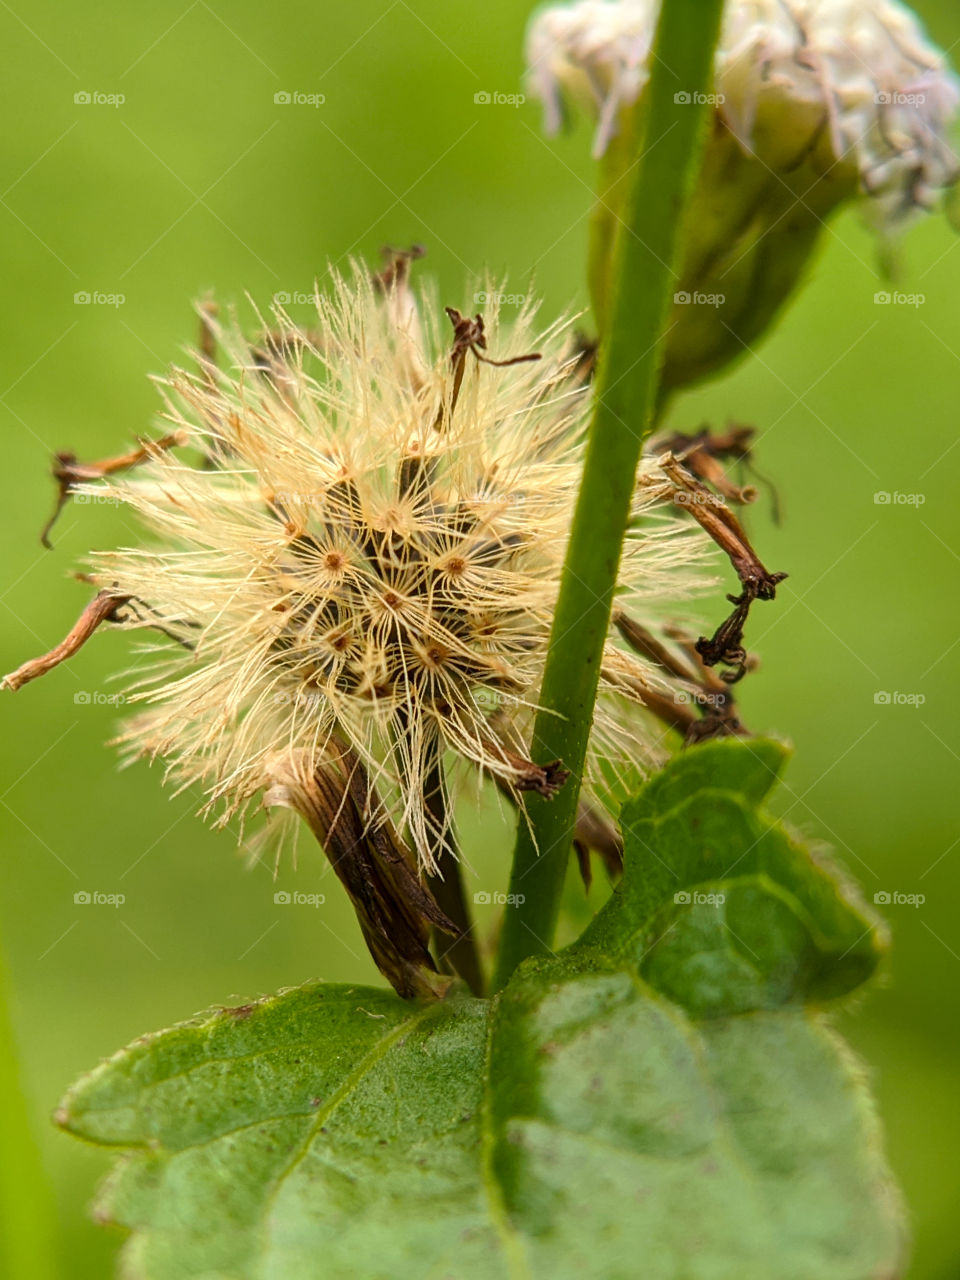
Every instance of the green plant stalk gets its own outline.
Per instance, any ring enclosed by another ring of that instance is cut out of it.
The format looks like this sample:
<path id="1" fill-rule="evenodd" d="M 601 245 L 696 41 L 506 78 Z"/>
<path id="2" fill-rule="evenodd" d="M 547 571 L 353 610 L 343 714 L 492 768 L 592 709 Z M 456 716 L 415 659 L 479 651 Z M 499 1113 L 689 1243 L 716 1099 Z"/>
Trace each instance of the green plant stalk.
<path id="1" fill-rule="evenodd" d="M 653 54 L 643 146 L 617 235 L 610 328 L 601 351 L 595 407 L 555 614 L 534 736 L 534 760 L 561 759 L 572 775 L 552 802 L 531 796 L 527 809 L 529 825 L 521 818 L 510 881 L 511 902 L 504 920 L 495 985 L 501 987 L 522 959 L 551 950 L 569 856 L 603 650 L 643 441 L 652 428 L 665 343 L 667 315 L 678 277 L 683 215 L 702 152 L 702 142 L 723 0 L 664 0 Z"/>

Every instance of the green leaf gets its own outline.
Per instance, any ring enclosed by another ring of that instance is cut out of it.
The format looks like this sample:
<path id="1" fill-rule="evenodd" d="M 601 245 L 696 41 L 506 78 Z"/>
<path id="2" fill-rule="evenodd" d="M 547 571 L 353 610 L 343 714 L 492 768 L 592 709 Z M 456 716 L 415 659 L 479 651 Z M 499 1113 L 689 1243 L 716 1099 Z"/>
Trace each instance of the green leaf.
<path id="1" fill-rule="evenodd" d="M 711 742 L 678 758 L 624 807 L 621 818 L 626 850 L 624 881 L 577 946 L 613 957 L 625 954 L 658 990 L 700 1017 L 778 1006 L 789 1002 L 835 998 L 853 990 L 874 972 L 887 942 L 878 920 L 868 914 L 852 887 L 816 861 L 758 806 L 776 782 L 786 760 L 786 749 L 771 740 Z"/>
<path id="2" fill-rule="evenodd" d="M 874 925 L 835 880 L 758 809 L 784 760 L 773 743 L 724 743 L 695 748 L 646 786 L 625 810 L 626 872 L 622 887 L 580 941 L 559 956 L 529 959 L 491 1002 L 456 992 L 442 1002 L 416 1005 L 368 988 L 312 984 L 143 1038 L 87 1076 L 68 1095 L 57 1118 L 74 1134 L 124 1152 L 101 1197 L 98 1213 L 129 1228 L 124 1275 L 155 1280 L 283 1280 L 337 1277 L 642 1277 L 646 1280 L 857 1280 L 896 1274 L 901 1245 L 898 1202 L 881 1153 L 877 1123 L 859 1070 L 812 1003 L 851 989 L 876 961 L 881 945 Z M 725 904 L 674 902 L 678 885 L 727 894 Z"/>

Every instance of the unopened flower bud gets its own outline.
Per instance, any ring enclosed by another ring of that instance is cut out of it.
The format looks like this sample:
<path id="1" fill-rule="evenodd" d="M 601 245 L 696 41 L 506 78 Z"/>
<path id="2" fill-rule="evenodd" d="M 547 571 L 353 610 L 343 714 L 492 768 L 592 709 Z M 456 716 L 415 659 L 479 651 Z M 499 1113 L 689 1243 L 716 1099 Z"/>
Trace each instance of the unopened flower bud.
<path id="1" fill-rule="evenodd" d="M 960 177 L 960 164 L 946 137 L 960 105 L 960 84 L 913 14 L 895 0 L 728 0 L 708 104 L 712 109 L 709 137 L 688 211 L 663 377 L 665 392 L 704 378 L 739 355 L 763 333 L 800 280 L 829 215 L 854 197 L 880 232 L 888 236 L 915 211 L 930 208 Z M 640 154 L 659 0 L 584 0 L 540 12 L 529 29 L 527 49 L 530 85 L 545 105 L 548 132 L 560 127 L 567 100 L 593 101 L 598 118 L 593 151 L 601 159 L 600 194 L 592 230 L 591 287 L 601 330 L 608 302 L 612 247 L 629 185 L 624 179 Z M 678 83 L 675 98 L 678 111 L 692 104 L 694 95 Z"/>

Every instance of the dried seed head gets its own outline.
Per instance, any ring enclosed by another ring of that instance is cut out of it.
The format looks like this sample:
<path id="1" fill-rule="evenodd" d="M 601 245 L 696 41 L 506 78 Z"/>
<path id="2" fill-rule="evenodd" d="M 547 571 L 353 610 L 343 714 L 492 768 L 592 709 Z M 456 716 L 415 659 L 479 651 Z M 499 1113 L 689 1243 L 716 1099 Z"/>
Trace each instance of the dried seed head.
<path id="1" fill-rule="evenodd" d="M 355 274 L 318 301 L 317 323 L 305 332 L 278 312 L 270 341 L 253 349 L 236 328 L 206 317 L 226 355 L 219 370 L 207 359 L 197 374 L 175 370 L 164 384 L 167 418 L 200 452 L 200 459 L 155 449 L 136 472 L 112 472 L 102 481 L 154 531 L 156 540 L 144 546 L 94 555 L 92 579 L 105 591 L 139 603 L 121 615 L 120 626 L 153 632 L 152 661 L 130 693 L 144 705 L 122 737 L 133 754 L 165 758 L 177 781 L 200 784 L 225 821 L 296 777 L 300 794 L 347 752 L 370 783 L 349 801 L 372 830 L 407 832 L 422 869 L 433 870 L 442 839 L 424 801 L 427 776 L 438 751 L 456 752 L 521 799 L 527 789 L 549 794 L 565 780 L 560 764 L 533 765 L 526 752 L 580 470 L 589 391 L 571 375 L 577 354 L 564 324 L 536 333 L 529 308 L 506 326 L 493 303 L 472 323 L 466 348 L 432 298 L 397 300 L 396 286 Z M 665 492 L 656 462 L 647 460 L 637 491 L 636 514 L 645 516 L 625 547 L 621 599 L 635 614 L 691 594 L 708 551 L 708 539 L 654 508 Z M 663 673 L 611 640 L 593 741 L 592 779 L 601 783 L 600 758 L 631 764 L 654 758 L 659 732 L 634 714 L 644 688 L 663 686 Z"/>

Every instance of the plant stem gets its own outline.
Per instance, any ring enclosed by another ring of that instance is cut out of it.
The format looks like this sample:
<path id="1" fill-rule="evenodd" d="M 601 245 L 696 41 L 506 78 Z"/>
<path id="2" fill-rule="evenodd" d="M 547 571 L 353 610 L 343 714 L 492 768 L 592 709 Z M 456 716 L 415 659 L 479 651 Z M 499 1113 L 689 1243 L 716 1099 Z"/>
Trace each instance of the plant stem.
<path id="1" fill-rule="evenodd" d="M 601 351 L 595 408 L 552 630 L 534 737 L 533 759 L 561 759 L 572 775 L 553 802 L 529 797 L 530 830 L 521 819 L 509 887 L 519 905 L 507 909 L 494 984 L 501 988 L 521 959 L 550 950 L 558 917 L 609 618 L 643 441 L 651 430 L 664 351 L 665 327 L 675 283 L 685 205 L 698 166 L 723 0 L 663 0 L 645 105 L 646 125 L 643 147 L 618 231 L 614 261 L 611 324 Z"/>
<path id="2" fill-rule="evenodd" d="M 445 777 L 439 748 L 434 746 L 432 763 L 425 780 L 425 803 L 434 820 L 439 840 L 446 828 L 446 841 L 436 859 L 441 874 L 428 876 L 429 887 L 438 906 L 463 933 L 452 942 L 444 933 L 434 933 L 439 959 L 448 959 L 453 968 L 465 981 L 474 995 L 484 995 L 485 983 L 474 928 L 466 898 L 458 859 L 449 846 L 455 837 L 449 823 Z"/>

